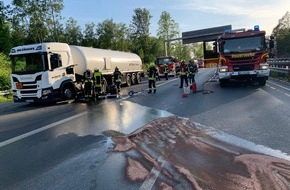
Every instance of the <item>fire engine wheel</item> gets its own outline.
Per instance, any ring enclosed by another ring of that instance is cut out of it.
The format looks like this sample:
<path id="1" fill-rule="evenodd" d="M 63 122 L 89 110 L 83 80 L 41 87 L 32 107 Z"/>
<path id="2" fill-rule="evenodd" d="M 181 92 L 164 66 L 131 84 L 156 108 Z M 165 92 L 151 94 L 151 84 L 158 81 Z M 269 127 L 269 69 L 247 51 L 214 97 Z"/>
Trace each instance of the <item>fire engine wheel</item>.
<path id="1" fill-rule="evenodd" d="M 70 85 L 65 85 L 62 91 L 62 99 L 64 100 L 68 100 L 75 99 L 76 93 L 74 88 Z"/>
<path id="2" fill-rule="evenodd" d="M 132 74 L 131 80 L 131 84 L 134 85 L 137 83 L 136 79 L 137 81 L 136 76 L 136 74 L 134 74 L 136 73 Z"/>
<path id="3" fill-rule="evenodd" d="M 266 79 L 264 78 L 260 78 L 258 81 L 259 85 L 261 86 L 265 86 L 266 84 Z"/>
<path id="4" fill-rule="evenodd" d="M 131 86 L 131 77 L 132 76 L 128 75 L 126 77 L 126 82 L 127 86 Z"/>
<path id="5" fill-rule="evenodd" d="M 139 72 L 137 75 L 137 84 L 140 84 L 141 82 L 141 74 Z"/>
<path id="6" fill-rule="evenodd" d="M 226 87 L 228 85 L 229 81 L 230 80 L 220 80 L 220 87 Z"/>

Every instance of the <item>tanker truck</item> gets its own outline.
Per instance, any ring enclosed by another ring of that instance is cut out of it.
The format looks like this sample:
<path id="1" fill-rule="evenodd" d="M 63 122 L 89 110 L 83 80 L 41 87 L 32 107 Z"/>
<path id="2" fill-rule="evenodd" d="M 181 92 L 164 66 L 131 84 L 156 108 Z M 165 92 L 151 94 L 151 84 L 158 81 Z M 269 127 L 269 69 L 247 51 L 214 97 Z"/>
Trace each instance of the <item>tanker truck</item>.
<path id="1" fill-rule="evenodd" d="M 94 69 L 99 69 L 103 74 L 104 78 L 105 90 L 112 84 L 112 74 L 117 66 L 123 75 L 122 80 L 122 84 L 126 84 L 129 86 L 133 84 L 137 84 L 141 82 L 141 76 L 143 75 L 142 62 L 139 56 L 135 54 L 126 52 L 108 50 L 85 47 L 69 45 L 65 43 L 50 42 L 48 43 L 34 44 L 15 47 L 11 49 L 10 56 L 12 64 L 11 85 L 14 102 L 53 102 L 73 100 L 81 96 L 83 87 L 82 79 L 83 77 L 83 73 L 89 68 L 93 73 Z"/>

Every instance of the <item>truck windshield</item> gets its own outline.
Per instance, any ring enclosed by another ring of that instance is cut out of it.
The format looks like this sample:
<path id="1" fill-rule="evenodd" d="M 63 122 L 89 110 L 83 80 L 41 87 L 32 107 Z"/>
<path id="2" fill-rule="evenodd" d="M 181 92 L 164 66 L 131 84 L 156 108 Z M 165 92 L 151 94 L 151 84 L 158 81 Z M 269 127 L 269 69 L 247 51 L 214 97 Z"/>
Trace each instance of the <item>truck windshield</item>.
<path id="1" fill-rule="evenodd" d="M 233 53 L 246 52 L 250 52 L 261 51 L 266 49 L 265 37 L 263 36 L 255 36 L 253 37 L 242 38 L 234 39 L 227 39 L 222 41 L 221 46 L 221 52 L 224 53 Z"/>
<path id="2" fill-rule="evenodd" d="M 22 74 L 26 74 L 38 72 L 48 70 L 48 66 L 47 55 L 46 53 L 31 53 L 33 54 L 29 54 L 15 55 L 11 56 L 12 64 L 12 72 L 15 73 Z"/>
<path id="3" fill-rule="evenodd" d="M 172 58 L 158 58 L 157 60 L 157 64 L 171 64 L 173 62 Z"/>

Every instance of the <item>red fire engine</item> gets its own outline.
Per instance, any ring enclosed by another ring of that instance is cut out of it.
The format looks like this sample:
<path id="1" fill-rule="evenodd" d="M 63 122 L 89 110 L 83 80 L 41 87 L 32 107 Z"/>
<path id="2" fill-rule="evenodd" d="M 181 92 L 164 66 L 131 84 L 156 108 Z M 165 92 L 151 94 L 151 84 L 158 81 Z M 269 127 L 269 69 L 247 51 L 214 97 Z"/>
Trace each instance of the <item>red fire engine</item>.
<path id="1" fill-rule="evenodd" d="M 267 63 L 268 55 L 267 47 L 265 37 L 265 31 L 260 31 L 258 26 L 255 26 L 254 30 L 225 31 L 225 33 L 219 37 L 217 41 L 218 47 L 219 65 L 218 70 L 220 85 L 222 87 L 226 86 L 230 79 L 241 80 L 257 81 L 261 87 L 265 85 L 270 73 L 269 66 Z"/>
<path id="2" fill-rule="evenodd" d="M 158 68 L 159 74 L 159 76 L 165 76 L 164 72 L 165 68 L 164 70 L 164 65 L 167 65 L 168 72 L 168 76 L 175 76 L 179 67 L 179 63 L 176 58 L 175 58 L 172 56 L 162 56 L 164 57 L 160 57 L 156 58 L 156 64 Z"/>

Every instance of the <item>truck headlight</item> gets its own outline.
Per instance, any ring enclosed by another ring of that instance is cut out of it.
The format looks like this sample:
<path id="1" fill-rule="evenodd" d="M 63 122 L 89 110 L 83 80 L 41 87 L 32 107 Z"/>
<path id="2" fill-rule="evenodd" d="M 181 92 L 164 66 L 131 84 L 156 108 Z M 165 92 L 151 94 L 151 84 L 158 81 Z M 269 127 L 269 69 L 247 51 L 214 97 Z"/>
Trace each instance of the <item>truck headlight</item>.
<path id="1" fill-rule="evenodd" d="M 260 69 L 263 70 L 268 70 L 269 69 L 269 65 L 265 63 L 266 64 L 260 64 Z"/>
<path id="2" fill-rule="evenodd" d="M 43 89 L 42 92 L 42 96 L 45 96 L 51 93 L 52 93 L 52 92 L 51 88 L 47 89 Z"/>
<path id="3" fill-rule="evenodd" d="M 226 66 L 223 66 L 219 67 L 219 72 L 228 72 L 228 67 Z"/>

